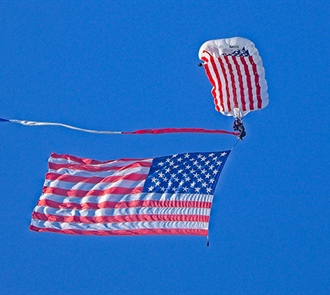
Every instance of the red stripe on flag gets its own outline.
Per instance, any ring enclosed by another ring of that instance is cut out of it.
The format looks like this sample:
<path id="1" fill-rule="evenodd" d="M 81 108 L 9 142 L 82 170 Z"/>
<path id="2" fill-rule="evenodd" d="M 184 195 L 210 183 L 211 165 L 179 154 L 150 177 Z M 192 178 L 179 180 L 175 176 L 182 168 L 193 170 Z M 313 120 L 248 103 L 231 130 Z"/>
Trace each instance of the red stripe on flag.
<path id="1" fill-rule="evenodd" d="M 111 230 L 107 231 L 97 230 L 92 231 L 84 230 L 75 230 L 71 229 L 63 230 L 51 228 L 41 228 L 30 225 L 30 230 L 40 232 L 48 232 L 68 234 L 77 235 L 98 235 L 102 236 L 119 235 L 191 235 L 208 236 L 208 230 L 196 229 L 159 229 L 161 228 L 153 229 L 144 229 L 122 230 Z"/>
<path id="2" fill-rule="evenodd" d="M 86 177 L 69 175 L 63 174 L 59 174 L 50 172 L 46 174 L 46 179 L 54 181 L 58 180 L 61 181 L 76 183 L 90 183 L 94 184 L 101 183 L 109 183 L 116 182 L 120 180 L 127 180 L 136 181 L 143 180 L 147 177 L 146 176 L 145 174 L 139 174 L 135 173 L 127 174 L 120 176 L 95 177 Z"/>
<path id="3" fill-rule="evenodd" d="M 249 60 L 252 66 L 254 75 L 256 90 L 257 105 L 258 109 L 261 109 L 262 107 L 261 95 L 260 91 L 260 87 L 259 76 L 257 70 L 257 68 L 252 56 L 249 56 Z"/>
<path id="4" fill-rule="evenodd" d="M 210 62 L 212 66 L 214 72 L 216 76 L 215 78 L 218 82 L 218 87 L 216 82 L 213 78 L 213 76 L 209 68 L 209 65 L 207 64 L 204 66 L 206 74 L 213 87 L 211 92 L 214 99 L 214 101 L 215 107 L 217 111 L 223 111 L 224 109 L 223 100 L 222 95 L 221 82 L 215 61 L 212 55 L 209 53 L 205 51 L 209 56 L 210 58 Z M 219 90 L 219 95 L 217 95 L 217 90 Z"/>
<path id="5" fill-rule="evenodd" d="M 75 170 L 80 170 L 92 172 L 113 171 L 122 171 L 126 169 L 130 169 L 137 168 L 145 167 L 149 168 L 151 166 L 151 162 L 144 162 L 140 161 L 142 162 L 137 162 L 129 164 L 125 166 L 109 166 L 105 167 L 101 166 L 95 166 L 76 164 L 65 164 L 55 163 L 49 162 L 49 169 L 56 170 L 62 169 L 63 168 Z"/>
<path id="6" fill-rule="evenodd" d="M 203 54 L 208 54 L 206 55 L 211 56 L 210 53 L 205 50 L 204 50 L 202 54 L 201 58 L 204 62 L 208 63 L 209 61 L 208 57 L 205 55 Z"/>
<path id="7" fill-rule="evenodd" d="M 219 106 L 218 99 L 219 99 L 216 92 L 215 82 L 213 78 L 211 73 L 210 72 L 208 64 L 207 64 L 204 66 L 206 74 L 208 77 L 210 81 L 213 86 L 211 91 L 212 97 L 213 95 L 215 108 L 218 112 L 222 111 L 221 100 L 220 103 L 220 108 Z"/>
<path id="8" fill-rule="evenodd" d="M 105 161 L 100 161 L 87 158 L 83 158 L 77 157 L 71 155 L 65 154 L 61 154 L 51 153 L 51 158 L 58 159 L 64 159 L 68 161 L 72 161 L 77 163 L 84 164 L 94 165 L 97 164 L 104 164 L 113 162 L 113 160 Z"/>
<path id="9" fill-rule="evenodd" d="M 44 194 L 52 194 L 71 197 L 79 197 L 98 196 L 102 196 L 108 194 L 130 194 L 141 193 L 143 188 L 144 187 L 138 186 L 132 188 L 116 187 L 112 187 L 107 189 L 101 190 L 90 190 L 86 191 L 80 190 L 68 190 L 54 187 L 50 187 L 44 186 L 42 190 L 43 195 Z"/>
<path id="10" fill-rule="evenodd" d="M 248 66 L 246 62 L 246 58 L 242 56 L 240 59 L 244 67 L 244 73 L 246 77 L 247 81 L 248 94 L 249 104 L 249 110 L 254 110 L 253 99 L 252 87 L 252 83 L 249 68 L 248 70 Z"/>
<path id="11" fill-rule="evenodd" d="M 203 215 L 191 215 L 169 214 L 141 214 L 127 215 L 105 216 L 93 216 L 95 217 L 87 216 L 66 216 L 51 214 L 45 214 L 38 212 L 33 212 L 32 218 L 38 220 L 55 222 L 76 223 L 85 223 L 89 224 L 98 223 L 107 223 L 130 222 L 141 222 L 145 221 L 152 222 L 171 221 L 194 222 L 209 222 L 209 216 Z"/>
<path id="12" fill-rule="evenodd" d="M 238 82 L 240 93 L 240 99 L 243 111 L 246 111 L 246 105 L 244 92 L 244 88 L 243 79 L 240 67 L 239 63 L 238 65 L 237 57 L 232 57 L 233 61 L 235 65 L 238 78 L 239 84 Z"/>
<path id="13" fill-rule="evenodd" d="M 213 56 L 209 56 L 211 57 L 211 62 L 217 83 L 215 83 L 212 92 L 214 98 L 214 102 L 218 107 L 219 110 L 224 111 L 224 99 L 222 89 L 222 84 L 220 76 L 221 74 L 219 73 L 217 63 L 220 66 L 217 59 L 216 60 Z"/>
<path id="14" fill-rule="evenodd" d="M 92 165 L 107 164 L 115 162 L 125 162 L 140 161 L 147 160 L 149 159 L 143 158 L 124 158 L 113 160 L 109 160 L 103 161 L 95 160 L 88 158 L 82 158 L 71 155 L 65 154 L 57 154 L 53 152 L 52 154 L 51 152 L 51 158 L 58 159 L 63 159 L 69 161 L 76 162 L 76 163 Z"/>
<path id="15" fill-rule="evenodd" d="M 234 71 L 230 62 L 228 56 L 224 56 L 224 58 L 226 62 L 229 72 L 229 76 L 232 86 L 231 88 L 233 93 L 233 101 L 234 105 L 233 106 L 234 108 L 238 108 L 239 107 L 238 105 L 236 89 L 237 88 L 235 80 Z"/>
<path id="16" fill-rule="evenodd" d="M 123 208 L 146 207 L 150 207 L 157 208 L 155 207 L 164 208 L 202 208 L 211 209 L 211 202 L 188 201 L 168 200 L 159 201 L 157 200 L 139 200 L 119 202 L 110 202 L 112 201 L 95 203 L 88 202 L 79 204 L 80 203 L 64 202 L 58 202 L 50 200 L 44 199 L 38 200 L 38 206 L 46 206 L 57 209 L 74 209 L 78 210 L 93 209 L 114 209 Z"/>
<path id="17" fill-rule="evenodd" d="M 225 87 L 227 100 L 227 104 L 228 112 L 230 112 L 232 111 L 232 107 L 231 98 L 229 87 L 229 82 L 227 76 L 226 70 L 225 69 L 224 64 L 221 58 L 219 56 L 218 60 L 225 80 Z"/>

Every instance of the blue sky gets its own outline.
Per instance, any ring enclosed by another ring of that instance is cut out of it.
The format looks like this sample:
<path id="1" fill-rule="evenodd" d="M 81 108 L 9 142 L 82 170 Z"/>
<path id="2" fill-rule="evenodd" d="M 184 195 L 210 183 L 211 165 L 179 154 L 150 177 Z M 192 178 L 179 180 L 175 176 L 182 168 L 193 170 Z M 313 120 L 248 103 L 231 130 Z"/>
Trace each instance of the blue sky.
<path id="1" fill-rule="evenodd" d="M 210 228 L 210 247 L 205 247 L 205 238 L 184 236 L 108 237 L 91 237 L 32 232 L 28 230 L 32 211 L 40 195 L 50 152 L 65 153 L 102 160 L 124 157 L 149 157 L 188 152 L 210 151 L 230 149 L 236 142 L 235 137 L 223 135 L 179 134 L 169 135 L 94 135 L 56 127 L 27 127 L 1 122 L 1 192 L 0 293 L 5 294 L 295 294 L 329 294 L 329 140 L 328 112 L 329 74 L 329 25 L 330 5 L 327 1 L 0 1 L 0 118 L 60 122 L 90 129 L 125 131 L 146 128 L 177 127 L 195 127 L 230 130 L 233 120 L 215 111 L 209 83 L 203 69 L 197 67 L 199 47 L 207 40 L 239 36 L 253 40 L 263 60 L 269 89 L 269 106 L 261 111 L 249 113 L 244 120 L 248 136 L 236 145 L 219 180 L 212 209 Z"/>

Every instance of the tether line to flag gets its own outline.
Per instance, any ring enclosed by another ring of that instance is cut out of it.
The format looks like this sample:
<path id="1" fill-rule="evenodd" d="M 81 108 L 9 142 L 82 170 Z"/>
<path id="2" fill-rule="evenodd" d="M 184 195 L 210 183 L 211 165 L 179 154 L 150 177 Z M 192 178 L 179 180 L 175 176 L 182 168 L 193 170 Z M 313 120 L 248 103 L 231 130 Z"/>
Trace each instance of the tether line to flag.
<path id="1" fill-rule="evenodd" d="M 41 126 L 57 126 L 66 128 L 78 131 L 97 134 L 127 134 L 125 135 L 133 134 L 137 135 L 148 134 L 157 134 L 180 133 L 193 133 L 216 134 L 224 134 L 237 136 L 240 132 L 233 132 L 224 130 L 216 129 L 192 128 L 166 128 L 144 129 L 132 131 L 108 131 L 96 130 L 81 128 L 66 124 L 62 123 L 52 122 L 43 122 L 22 120 L 12 119 L 8 119 L 0 118 L 0 122 L 4 122 L 15 123 L 30 127 Z"/>

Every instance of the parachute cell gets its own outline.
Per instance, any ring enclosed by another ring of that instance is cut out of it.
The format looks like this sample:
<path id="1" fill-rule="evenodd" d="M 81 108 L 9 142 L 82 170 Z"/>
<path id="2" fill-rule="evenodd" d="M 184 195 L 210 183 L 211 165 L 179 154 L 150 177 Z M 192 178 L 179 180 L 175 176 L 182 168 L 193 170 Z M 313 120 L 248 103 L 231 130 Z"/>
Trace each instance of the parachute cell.
<path id="1" fill-rule="evenodd" d="M 213 87 L 211 92 L 214 100 L 216 110 L 227 116 L 233 116 L 240 119 L 251 111 L 262 109 L 268 105 L 267 83 L 265 79 L 265 73 L 259 53 L 255 46 L 250 40 L 239 37 L 231 38 L 212 40 L 205 42 L 201 47 L 199 51 L 199 58 L 204 61 L 204 66 L 206 74 Z"/>

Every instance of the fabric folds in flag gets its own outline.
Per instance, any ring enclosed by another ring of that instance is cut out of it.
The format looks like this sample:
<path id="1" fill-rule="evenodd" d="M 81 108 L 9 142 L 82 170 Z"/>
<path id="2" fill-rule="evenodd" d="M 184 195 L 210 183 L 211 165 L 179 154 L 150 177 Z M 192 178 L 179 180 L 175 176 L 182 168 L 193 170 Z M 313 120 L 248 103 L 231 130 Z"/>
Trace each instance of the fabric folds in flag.
<path id="1" fill-rule="evenodd" d="M 30 229 L 39 232 L 51 232 L 79 235 L 208 235 L 211 206 L 217 182 L 230 151 L 216 152 L 188 153 L 153 158 L 137 159 L 122 159 L 106 161 L 100 161 L 63 154 L 63 155 L 52 153 L 49 159 L 48 170 L 40 199 L 33 211 Z"/>

